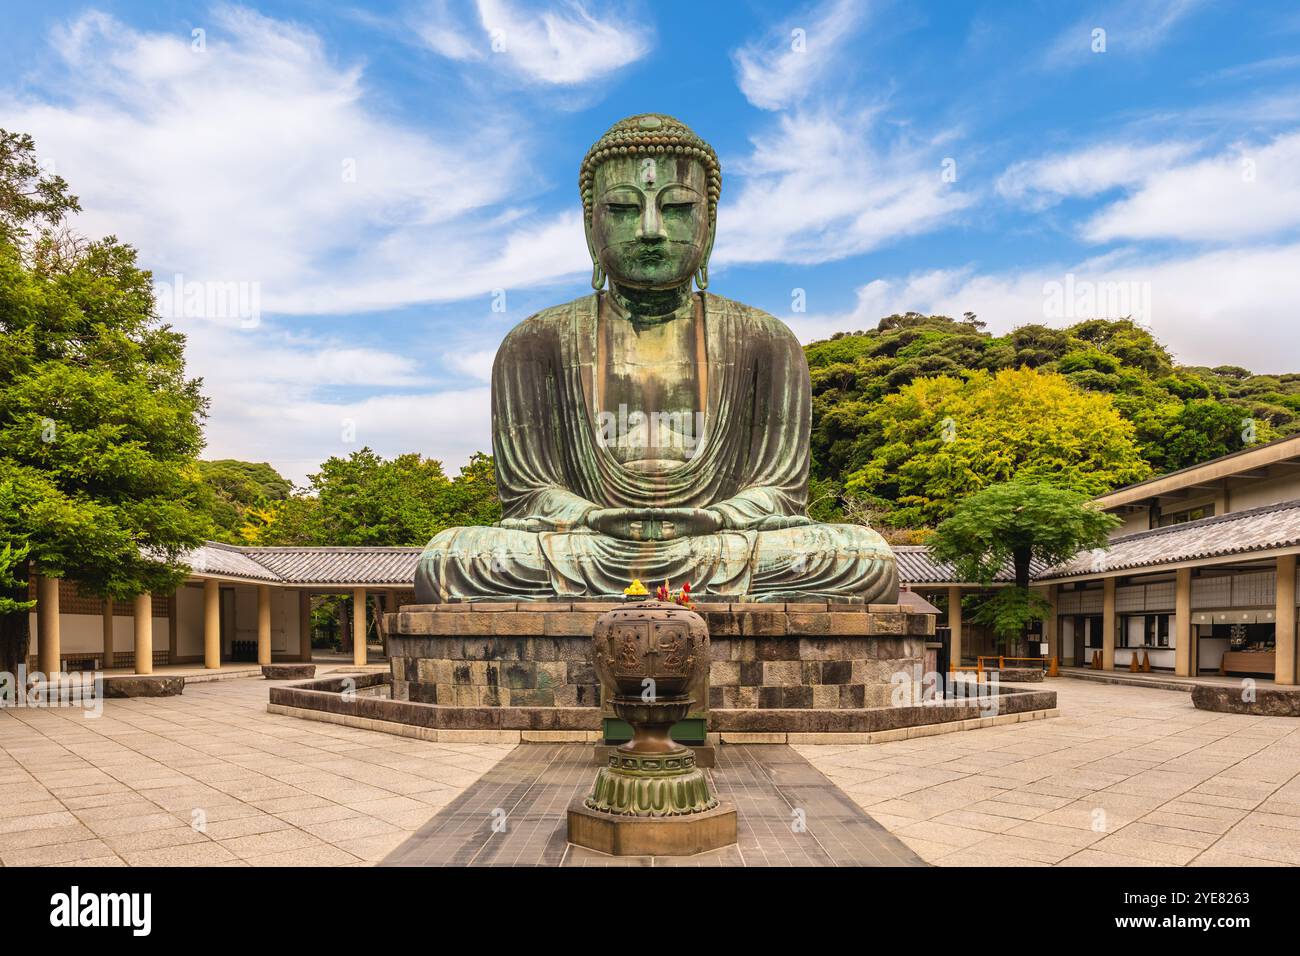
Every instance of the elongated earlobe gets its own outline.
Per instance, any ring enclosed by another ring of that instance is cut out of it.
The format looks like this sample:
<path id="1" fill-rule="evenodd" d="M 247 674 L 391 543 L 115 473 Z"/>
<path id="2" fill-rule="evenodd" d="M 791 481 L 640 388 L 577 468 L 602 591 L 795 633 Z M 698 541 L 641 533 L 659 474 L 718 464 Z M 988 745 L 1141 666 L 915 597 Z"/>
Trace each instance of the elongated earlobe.
<path id="1" fill-rule="evenodd" d="M 591 280 L 591 285 L 594 290 L 599 291 L 603 289 L 606 281 L 606 277 L 604 272 L 598 261 L 593 261 L 593 268 Z"/>
<path id="2" fill-rule="evenodd" d="M 711 224 L 706 247 L 700 264 L 695 273 L 695 282 L 698 288 L 702 291 L 707 289 L 708 285 L 708 268 L 715 236 L 715 224 Z"/>

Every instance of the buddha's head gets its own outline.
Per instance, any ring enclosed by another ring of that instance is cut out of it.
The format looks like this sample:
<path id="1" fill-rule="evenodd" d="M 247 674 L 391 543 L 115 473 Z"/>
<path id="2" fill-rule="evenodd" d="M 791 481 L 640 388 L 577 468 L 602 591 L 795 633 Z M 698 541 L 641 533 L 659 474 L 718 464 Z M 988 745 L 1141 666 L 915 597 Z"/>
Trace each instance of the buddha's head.
<path id="1" fill-rule="evenodd" d="M 618 121 L 588 152 L 581 167 L 580 180 L 586 236 L 593 263 L 593 288 L 603 288 L 606 275 L 618 285 L 636 289 L 671 289 L 689 283 L 693 274 L 700 289 L 707 286 L 707 269 L 715 232 L 717 204 L 721 180 L 720 165 L 714 150 L 682 122 L 662 114 L 641 114 Z"/>

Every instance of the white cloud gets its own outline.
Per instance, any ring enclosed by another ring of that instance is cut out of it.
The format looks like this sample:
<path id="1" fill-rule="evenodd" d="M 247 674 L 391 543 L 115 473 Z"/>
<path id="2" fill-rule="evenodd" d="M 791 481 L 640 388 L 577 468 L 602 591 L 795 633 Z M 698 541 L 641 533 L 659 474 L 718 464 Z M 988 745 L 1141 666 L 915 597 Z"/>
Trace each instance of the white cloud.
<path id="1" fill-rule="evenodd" d="M 1050 310 L 1049 284 L 1066 285 L 1068 275 L 1077 290 L 1086 283 L 1099 290 L 1123 286 L 1150 297 L 1149 329 L 1183 364 L 1215 366 L 1234 363 L 1267 374 L 1293 371 L 1295 347 L 1294 303 L 1300 300 L 1300 243 L 1238 248 L 1159 260 L 1143 260 L 1129 253 L 1062 267 L 998 273 L 980 273 L 970 269 L 940 270 L 875 280 L 860 288 L 856 306 L 849 314 L 794 316 L 785 320 L 805 342 L 836 332 L 872 329 L 882 316 L 910 311 L 958 317 L 972 311 L 997 334 L 1030 322 L 1062 327 L 1092 316 L 1088 314 L 1056 315 Z"/>
<path id="2" fill-rule="evenodd" d="M 809 263 L 831 261 L 866 252 L 895 238 L 927 232 L 968 206 L 972 200 L 956 183 L 944 181 L 943 156 L 930 144 L 919 146 L 899 144 L 882 151 L 871 143 L 873 116 L 868 112 L 849 117 L 801 112 L 781 117 L 769 136 L 753 138 L 753 155 L 724 167 L 724 206 L 719 215 L 719 234 L 715 259 L 719 263 L 778 261 Z M 726 173 L 740 173 L 741 184 L 735 200 L 727 201 Z"/>
<path id="3" fill-rule="evenodd" d="M 149 266 L 203 281 L 258 282 L 264 310 L 289 313 L 336 312 L 459 298 L 506 284 L 498 275 L 503 244 L 523 266 L 514 282 L 546 282 L 583 270 L 586 257 L 580 231 L 559 241 L 572 216 L 540 220 L 523 209 L 489 215 L 489 210 L 517 192 L 521 171 L 527 171 L 526 128 L 504 116 L 475 118 L 472 135 L 449 118 L 440 134 L 417 130 L 385 117 L 367 99 L 360 68 L 336 66 L 314 34 L 237 7 L 218 7 L 208 23 L 205 52 L 192 51 L 189 34 L 141 33 L 99 12 L 83 15 L 55 37 L 65 71 L 44 84 L 59 91 L 58 99 L 0 95 L 0 123 L 33 133 L 43 160 L 51 161 L 83 199 L 82 230 L 90 234 L 114 233 L 137 245 Z"/>
<path id="4" fill-rule="evenodd" d="M 1111 205 L 1094 216 L 1085 226 L 1084 237 L 1099 242 L 1120 239 L 1173 239 L 1221 242 L 1272 236 L 1300 225 L 1300 132 L 1292 132 L 1262 146 L 1242 145 L 1220 155 L 1161 170 L 1147 176 L 1134 194 Z"/>
<path id="5" fill-rule="evenodd" d="M 581 3 L 572 1 L 542 12 L 525 12 L 506 0 L 476 0 L 476 19 L 462 6 L 454 7 L 446 0 L 428 3 L 412 22 L 422 42 L 433 51 L 454 60 L 491 62 L 497 58 L 528 82 L 572 87 L 600 78 L 641 59 L 653 46 L 653 29 L 622 10 L 601 20 L 591 15 Z"/>
<path id="6" fill-rule="evenodd" d="M 829 0 L 801 17 L 793 17 L 763 39 L 747 44 L 733 54 L 738 86 L 751 103 L 763 109 L 780 109 L 798 102 L 832 71 L 839 59 L 840 45 L 860 24 L 865 12 L 861 0 Z"/>
<path id="7" fill-rule="evenodd" d="M 1127 0 L 1105 6 L 1071 24 L 1050 43 L 1043 58 L 1044 65 L 1050 68 L 1076 67 L 1088 62 L 1089 58 L 1149 52 L 1162 46 L 1181 22 L 1204 4 L 1204 0 Z M 1105 30 L 1105 52 L 1093 52 L 1093 30 Z"/>
<path id="8" fill-rule="evenodd" d="M 418 130 L 388 116 L 368 94 L 360 66 L 338 64 L 313 32 L 239 8 L 218 6 L 204 22 L 206 50 L 193 51 L 188 27 L 174 34 L 137 31 L 102 13 L 83 14 L 53 35 L 58 60 L 33 75 L 22 93 L 0 92 L 0 125 L 34 134 L 41 159 L 69 181 L 85 207 L 77 227 L 88 235 L 115 234 L 136 246 L 158 280 L 255 286 L 264 322 L 251 330 L 240 328 L 239 316 L 177 314 L 171 321 L 188 336 L 187 362 L 212 400 L 206 455 L 270 461 L 299 481 L 326 456 L 369 444 L 388 455 L 420 448 L 459 465 L 473 450 L 489 448 L 487 390 L 444 388 L 407 354 L 317 335 L 293 334 L 268 317 L 278 314 L 346 313 L 482 295 L 483 309 L 492 290 L 552 282 L 590 270 L 577 211 L 542 217 L 515 203 L 527 174 L 528 125 L 499 110 L 462 127 L 448 110 L 441 131 Z M 351 446 L 340 439 L 342 419 L 355 421 L 358 441 Z"/>
<path id="9" fill-rule="evenodd" d="M 1043 158 L 1018 162 L 1009 167 L 997 181 L 996 191 L 1003 197 L 1040 211 L 1068 197 L 1091 197 L 1116 187 L 1137 185 L 1165 170 L 1169 165 L 1188 155 L 1194 149 L 1190 143 L 1164 143 L 1146 146 L 1132 146 L 1124 144 L 1103 144 L 1080 152 L 1059 154 Z"/>
<path id="10" fill-rule="evenodd" d="M 443 358 L 447 365 L 457 371 L 469 377 L 485 382 L 490 382 L 492 369 L 496 353 L 494 349 L 483 349 L 466 352 L 449 353 Z"/>
<path id="11" fill-rule="evenodd" d="M 288 477 L 300 483 L 329 455 L 345 455 L 367 444 L 386 457 L 415 450 L 440 457 L 452 472 L 476 450 L 490 451 L 489 401 L 486 387 L 438 388 L 415 358 L 386 350 L 355 346 L 342 339 L 290 334 L 270 323 L 234 332 L 209 322 L 190 327 L 187 345 L 188 372 L 203 377 L 211 405 L 205 457 L 268 461 Z"/>

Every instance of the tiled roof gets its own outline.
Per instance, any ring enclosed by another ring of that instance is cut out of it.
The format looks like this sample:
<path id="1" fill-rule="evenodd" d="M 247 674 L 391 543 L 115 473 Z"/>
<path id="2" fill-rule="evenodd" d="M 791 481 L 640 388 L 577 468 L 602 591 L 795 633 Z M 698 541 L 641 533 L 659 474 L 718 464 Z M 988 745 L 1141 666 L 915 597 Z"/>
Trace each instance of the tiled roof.
<path id="1" fill-rule="evenodd" d="M 1084 552 L 1049 569 L 1036 562 L 1031 568 L 1032 578 L 1041 580 L 1130 569 L 1300 545 L 1300 499 L 1116 538 L 1104 550 Z M 184 560 L 197 573 L 295 585 L 360 585 L 408 587 L 413 583 L 421 547 L 246 547 L 208 542 L 185 555 Z M 950 564 L 934 560 L 928 546 L 893 546 L 901 582 L 910 585 L 970 584 L 958 577 Z M 1009 566 L 994 578 L 1000 584 L 1014 580 Z"/>
<path id="2" fill-rule="evenodd" d="M 182 556 L 182 561 L 196 573 L 223 576 L 250 578 L 272 582 L 278 582 L 282 580 L 279 575 L 262 565 L 247 554 L 245 548 L 213 542 L 207 542 Z"/>
<path id="3" fill-rule="evenodd" d="M 934 560 L 929 547 L 913 545 L 897 545 L 892 547 L 898 565 L 900 581 L 909 584 L 950 584 L 971 583 L 957 575 L 951 564 Z M 1009 565 L 994 578 L 996 583 L 1010 583 L 1014 581 L 1014 569 Z M 1034 562 L 1031 566 L 1031 575 L 1043 570 L 1041 563 Z"/>
<path id="4" fill-rule="evenodd" d="M 1101 573 L 1268 550 L 1300 545 L 1300 499 L 1170 526 L 1113 539 L 1106 548 L 1084 552 L 1043 572 L 1038 578 L 1052 578 Z"/>
<path id="5" fill-rule="evenodd" d="M 251 579 L 283 584 L 410 586 L 413 582 L 419 555 L 423 549 L 418 547 L 245 547 L 212 542 L 207 542 L 184 555 L 183 560 L 195 573 Z"/>
<path id="6" fill-rule="evenodd" d="M 423 549 L 418 547 L 266 547 L 249 550 L 258 563 L 274 572 L 287 582 L 307 584 L 411 584 L 414 580 L 419 555 Z"/>

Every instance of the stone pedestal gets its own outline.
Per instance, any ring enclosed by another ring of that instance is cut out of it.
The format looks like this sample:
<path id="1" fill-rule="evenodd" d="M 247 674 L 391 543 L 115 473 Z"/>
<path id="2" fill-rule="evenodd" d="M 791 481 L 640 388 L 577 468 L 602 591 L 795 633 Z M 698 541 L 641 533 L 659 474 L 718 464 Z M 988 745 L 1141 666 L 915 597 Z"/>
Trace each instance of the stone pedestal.
<path id="1" fill-rule="evenodd" d="M 934 633 L 935 616 L 900 605 L 701 603 L 696 606 L 710 632 L 710 665 L 706 679 L 690 690 L 697 703 L 689 716 L 705 716 L 718 711 L 845 710 L 889 706 L 900 681 L 921 680 L 926 638 Z M 387 616 L 394 699 L 466 708 L 599 708 L 611 695 L 602 695 L 591 659 L 591 634 L 599 614 L 618 605 L 613 602 L 497 602 L 406 606 Z"/>
<path id="2" fill-rule="evenodd" d="M 724 804 L 707 811 L 683 817 L 618 817 L 589 808 L 576 800 L 568 809 L 568 837 L 571 842 L 614 856 L 686 856 L 721 848 L 737 842 L 737 821 L 734 807 Z"/>

